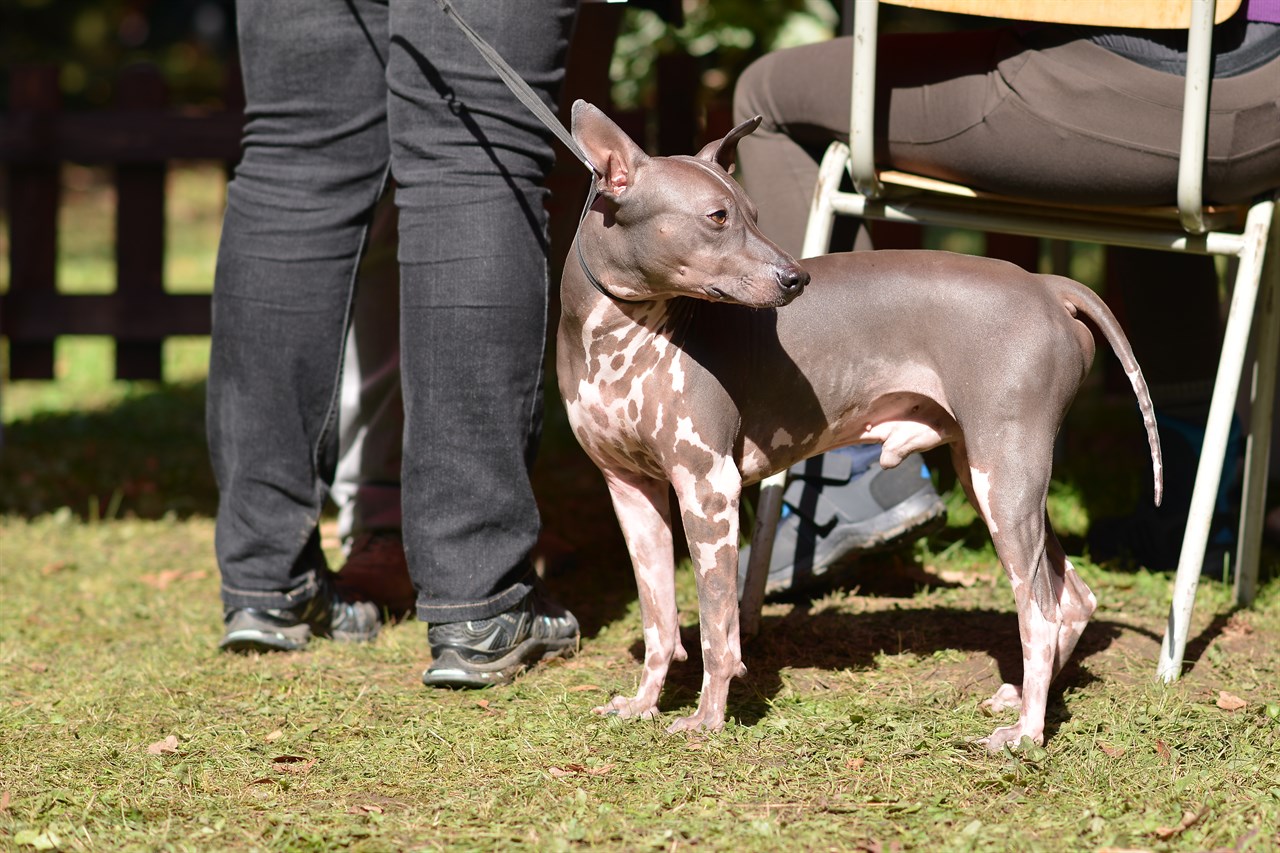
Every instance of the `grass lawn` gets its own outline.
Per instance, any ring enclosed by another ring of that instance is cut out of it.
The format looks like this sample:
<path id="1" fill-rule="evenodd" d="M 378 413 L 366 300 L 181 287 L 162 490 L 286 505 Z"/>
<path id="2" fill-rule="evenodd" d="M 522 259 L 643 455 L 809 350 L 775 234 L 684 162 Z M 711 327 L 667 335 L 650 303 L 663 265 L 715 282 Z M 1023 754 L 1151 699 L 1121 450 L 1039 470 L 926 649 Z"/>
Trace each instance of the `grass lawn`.
<path id="1" fill-rule="evenodd" d="M 368 647 L 318 641 L 304 654 L 239 657 L 214 652 L 221 626 L 212 519 L 215 497 L 203 439 L 203 340 L 175 342 L 167 351 L 166 384 L 114 382 L 109 378 L 110 342 L 91 340 L 60 343 L 58 381 L 6 386 L 0 493 L 0 850 L 387 850 L 420 849 L 801 850 L 1280 850 L 1280 550 L 1265 550 L 1259 599 L 1253 610 L 1233 612 L 1227 584 L 1202 582 L 1184 678 L 1170 686 L 1152 680 L 1170 592 L 1169 575 L 1090 561 L 1082 538 L 1090 520 L 1140 500 L 1145 441 L 1135 413 L 1094 391 L 1079 401 L 1067 430 L 1050 509 L 1056 528 L 1102 604 L 1050 699 L 1047 748 L 991 755 L 970 743 L 998 725 L 977 707 L 1001 682 L 1021 677 L 1012 596 L 974 513 L 951 491 L 948 528 L 907 552 L 868 558 L 825 598 L 767 606 L 762 635 L 744 649 L 749 675 L 734 682 L 724 733 L 668 736 L 663 726 L 695 706 L 700 678 L 694 585 L 687 563 L 677 573 L 685 643 L 695 659 L 676 665 L 662 700 L 663 720 L 627 722 L 592 716 L 588 709 L 636 686 L 643 652 L 634 585 L 600 476 L 578 450 L 553 404 L 535 479 L 552 548 L 546 564 L 549 584 L 583 621 L 580 656 L 531 672 L 512 686 L 484 692 L 429 692 L 417 680 L 429 657 L 422 623 L 391 625 Z M 191 240 L 194 257 L 209 241 Z"/>

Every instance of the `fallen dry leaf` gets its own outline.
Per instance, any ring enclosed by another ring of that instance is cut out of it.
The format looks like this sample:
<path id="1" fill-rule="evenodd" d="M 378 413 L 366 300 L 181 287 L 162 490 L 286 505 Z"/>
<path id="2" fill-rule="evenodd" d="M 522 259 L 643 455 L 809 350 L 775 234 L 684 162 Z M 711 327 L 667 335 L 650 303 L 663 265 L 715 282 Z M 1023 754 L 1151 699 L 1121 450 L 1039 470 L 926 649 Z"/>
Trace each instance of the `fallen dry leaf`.
<path id="1" fill-rule="evenodd" d="M 138 577 L 141 582 L 158 590 L 164 590 L 173 583 L 204 579 L 209 573 L 204 570 L 195 570 L 171 569 L 152 574 L 146 574 Z"/>
<path id="2" fill-rule="evenodd" d="M 273 742 L 284 736 L 282 730 L 275 730 L 265 736 L 264 740 L 267 742 Z"/>
<path id="3" fill-rule="evenodd" d="M 1 793 L 0 794 L 0 813 L 6 812 L 8 810 L 11 800 L 11 793 L 8 789 Z"/>
<path id="4" fill-rule="evenodd" d="M 346 812 L 350 814 L 384 814 L 384 809 L 379 806 L 371 804 L 357 804 L 351 806 Z"/>
<path id="5" fill-rule="evenodd" d="M 1122 747 L 1117 747 L 1098 740 L 1097 745 L 1109 758 L 1119 758 L 1125 754 L 1126 749 Z"/>
<path id="6" fill-rule="evenodd" d="M 846 761 L 845 766 L 848 769 L 855 770 L 859 770 L 865 765 L 865 758 L 861 757 L 855 757 L 857 758 L 852 758 Z"/>
<path id="7" fill-rule="evenodd" d="M 1170 749 L 1164 741 L 1158 739 L 1155 744 L 1155 749 L 1157 753 L 1164 761 L 1168 762 L 1172 756 Z"/>
<path id="8" fill-rule="evenodd" d="M 163 740 L 152 743 L 145 750 L 150 754 L 156 755 L 167 754 L 175 754 L 178 750 L 178 740 L 176 736 L 170 735 Z"/>
<path id="9" fill-rule="evenodd" d="M 613 763 L 605 764 L 590 768 L 578 763 L 571 763 L 561 767 L 553 766 L 548 768 L 548 772 L 555 778 L 562 778 L 573 775 L 579 775 L 602 776 L 607 774 L 617 765 Z"/>
<path id="10" fill-rule="evenodd" d="M 1239 710 L 1247 706 L 1247 701 L 1225 691 L 1219 691 L 1218 698 L 1216 704 L 1218 708 L 1232 712 Z"/>
<path id="11" fill-rule="evenodd" d="M 41 575 L 47 577 L 64 570 L 74 565 L 69 561 L 54 561 L 43 566 L 40 570 Z"/>
<path id="12" fill-rule="evenodd" d="M 1180 834 L 1200 820 L 1208 810 L 1203 809 L 1199 812 L 1185 811 L 1179 824 L 1175 827 L 1164 827 L 1158 828 L 1152 833 L 1162 840 L 1167 840 L 1175 836 Z"/>
<path id="13" fill-rule="evenodd" d="M 288 755 L 277 756 L 272 761 L 275 772 L 283 773 L 304 774 L 308 772 L 318 759 L 313 757 L 309 759 L 302 756 Z"/>
<path id="14" fill-rule="evenodd" d="M 48 665 L 40 662 L 33 662 L 27 666 L 31 672 L 38 673 L 45 673 L 48 669 Z"/>
<path id="15" fill-rule="evenodd" d="M 603 689 L 598 686 L 593 684 L 582 684 L 584 685 L 579 685 L 568 688 L 567 692 L 576 693 L 582 692 L 599 691 Z"/>
<path id="16" fill-rule="evenodd" d="M 1247 635 L 1253 633 L 1254 629 L 1244 614 L 1237 612 L 1230 617 L 1223 629 L 1222 634 L 1223 638 L 1234 638 Z"/>

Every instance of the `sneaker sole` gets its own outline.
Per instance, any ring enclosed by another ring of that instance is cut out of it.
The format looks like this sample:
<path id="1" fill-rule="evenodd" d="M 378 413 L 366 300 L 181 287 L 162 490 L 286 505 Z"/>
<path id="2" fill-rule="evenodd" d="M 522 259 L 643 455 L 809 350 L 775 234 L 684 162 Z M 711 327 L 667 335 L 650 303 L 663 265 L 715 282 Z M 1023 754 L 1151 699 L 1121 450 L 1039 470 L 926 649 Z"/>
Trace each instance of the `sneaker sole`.
<path id="1" fill-rule="evenodd" d="M 580 637 L 576 635 L 572 639 L 556 640 L 530 638 L 499 658 L 487 663 L 466 661 L 454 649 L 445 649 L 422 674 L 422 682 L 427 686 L 463 689 L 479 689 L 509 683 L 527 669 L 547 660 L 559 657 L 568 658 L 576 654 Z"/>
<path id="2" fill-rule="evenodd" d="M 259 652 L 287 652 L 303 650 L 309 645 L 309 638 L 293 638 L 281 633 L 249 629 L 245 629 L 228 633 L 219 644 L 219 650 L 238 653 Z"/>

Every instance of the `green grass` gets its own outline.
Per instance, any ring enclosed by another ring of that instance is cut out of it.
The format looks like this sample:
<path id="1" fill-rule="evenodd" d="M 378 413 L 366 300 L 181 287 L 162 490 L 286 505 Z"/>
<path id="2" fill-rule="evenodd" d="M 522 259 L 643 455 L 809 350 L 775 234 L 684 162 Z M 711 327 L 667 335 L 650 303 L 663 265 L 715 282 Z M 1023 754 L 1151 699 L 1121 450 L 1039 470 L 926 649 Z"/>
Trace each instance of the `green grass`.
<path id="1" fill-rule="evenodd" d="M 1272 578 L 1258 609 L 1229 617 L 1226 588 L 1209 582 L 1202 591 L 1188 676 L 1169 688 L 1150 679 L 1169 579 L 1083 567 L 1104 604 L 1052 704 L 1048 751 L 991 756 L 968 742 L 996 724 L 977 711 L 1018 649 L 1008 592 L 983 560 L 951 562 L 923 547 L 908 567 L 884 558 L 857 579 L 861 592 L 841 591 L 806 606 L 770 605 L 762 637 L 746 649 L 750 675 L 734 684 L 727 731 L 711 736 L 668 736 L 661 725 L 696 702 L 698 664 L 678 666 L 662 702 L 665 722 L 625 722 L 591 716 L 589 707 L 635 685 L 640 622 L 624 565 L 586 561 L 551 581 L 589 627 L 579 658 L 529 674 L 511 687 L 480 693 L 429 692 L 416 679 L 428 659 L 421 623 L 394 625 L 368 648 L 319 642 L 308 653 L 247 658 L 217 654 L 217 578 L 208 518 L 86 522 L 66 512 L 0 521 L 6 565 L 0 637 L 0 798 L 0 848 L 27 849 L 56 840 L 63 849 L 569 849 L 782 849 L 1058 850 L 1115 847 L 1158 850 L 1275 849 L 1280 821 L 1279 594 Z M 682 610 L 694 608 L 688 568 L 679 573 Z M 1215 706 L 1221 689 L 1249 703 L 1235 712 Z M 696 649 L 692 616 L 686 616 L 686 647 Z M 174 752 L 147 752 L 172 735 Z M 1199 817 L 1183 831 L 1173 832 L 1188 811 Z"/>
<path id="2" fill-rule="evenodd" d="M 1277 850 L 1280 840 L 1280 552 L 1266 549 L 1260 597 L 1254 609 L 1233 613 L 1225 584 L 1202 582 L 1183 679 L 1169 686 L 1152 679 L 1171 586 L 1168 575 L 1089 561 L 1082 539 L 1091 518 L 1125 509 L 1141 495 L 1142 434 L 1129 407 L 1086 393 L 1068 425 L 1049 510 L 1073 558 L 1101 606 L 1050 699 L 1047 749 L 990 755 L 970 742 L 1001 723 L 981 715 L 978 703 L 1019 672 L 1016 618 L 987 535 L 961 497 L 949 492 L 949 527 L 908 553 L 867 558 L 833 593 L 812 602 L 768 605 L 762 635 L 745 648 L 748 676 L 733 683 L 724 733 L 668 736 L 662 727 L 695 706 L 701 673 L 697 659 L 676 666 L 660 703 L 663 720 L 625 722 L 588 713 L 612 694 L 634 690 L 641 665 L 640 625 L 633 581 L 599 474 L 576 448 L 560 409 L 552 404 L 535 481 L 553 551 L 548 582 L 584 624 L 582 654 L 481 694 L 428 691 L 417 680 L 429 657 L 422 623 L 392 625 L 370 646 L 318 642 L 301 654 L 238 658 L 213 651 L 221 629 L 212 517 L 216 497 L 203 439 L 203 340 L 177 342 L 167 349 L 166 384 L 111 381 L 108 340 L 60 342 L 58 381 L 6 386 L 0 496 L 0 850 L 681 850 Z M 696 606 L 692 573 L 684 563 L 677 574 L 685 646 L 697 657 Z M 92 264 L 92 246 L 68 249 L 73 262 Z M 193 270 L 209 250 L 190 234 Z"/>

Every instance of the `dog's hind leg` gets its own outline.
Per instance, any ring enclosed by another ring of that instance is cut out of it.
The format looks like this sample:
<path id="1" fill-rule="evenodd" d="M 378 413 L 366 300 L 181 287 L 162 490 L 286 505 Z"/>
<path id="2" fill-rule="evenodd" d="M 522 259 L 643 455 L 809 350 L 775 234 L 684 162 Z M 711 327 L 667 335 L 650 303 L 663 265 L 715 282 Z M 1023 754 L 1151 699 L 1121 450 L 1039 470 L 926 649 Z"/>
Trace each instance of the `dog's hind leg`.
<path id="1" fill-rule="evenodd" d="M 1021 710 L 1016 724 L 999 728 L 981 742 L 994 752 L 1025 737 L 1042 745 L 1049 686 L 1059 666 L 1058 659 L 1064 624 L 1063 601 L 1080 595 L 1074 584 L 1079 579 L 1071 572 L 1072 593 L 1064 593 L 1067 580 L 1061 550 L 1046 522 L 1045 508 L 1052 457 L 1052 431 L 1025 429 L 1007 423 L 997 434 L 981 436 L 982 445 L 957 450 L 955 455 L 967 457 L 966 491 L 989 527 L 998 554 L 1014 592 L 1022 648 L 1023 676 L 1021 691 L 1006 684 L 984 706 L 996 711 L 1017 701 Z M 1074 629 L 1067 645 L 1073 649 L 1083 623 Z"/>
<path id="2" fill-rule="evenodd" d="M 698 588 L 700 629 L 704 674 L 699 704 L 694 714 L 674 721 L 667 731 L 720 730 L 724 725 L 729 684 L 733 677 L 745 674 L 740 645 L 737 586 L 739 515 L 741 476 L 731 458 L 714 457 L 709 475 L 700 477 L 680 468 L 673 472 L 672 482 L 677 494 Z"/>
<path id="3" fill-rule="evenodd" d="M 1059 607 L 1060 625 L 1054 673 L 1055 678 L 1066 665 L 1097 606 L 1097 599 L 1070 562 L 1046 517 L 1046 547 L 1050 565 L 1060 583 Z"/>
<path id="4" fill-rule="evenodd" d="M 615 696 L 609 703 L 592 710 L 596 713 L 630 717 L 652 718 L 657 715 L 657 702 L 672 660 L 685 660 L 687 656 L 680 642 L 678 619 L 674 588 L 674 559 L 668 484 L 664 481 L 637 475 L 622 475 L 606 472 L 606 480 L 633 564 L 638 591 L 645 645 L 645 664 L 639 687 L 634 697 Z"/>
<path id="5" fill-rule="evenodd" d="M 1046 518 L 1046 550 L 1050 568 L 1057 577 L 1059 628 L 1053 674 L 1055 679 L 1069 660 L 1097 605 L 1096 597 L 1078 574 L 1065 553 Z M 1020 687 L 1005 682 L 992 697 L 980 704 L 983 710 L 994 715 L 1007 709 L 1021 707 L 1022 691 Z"/>

